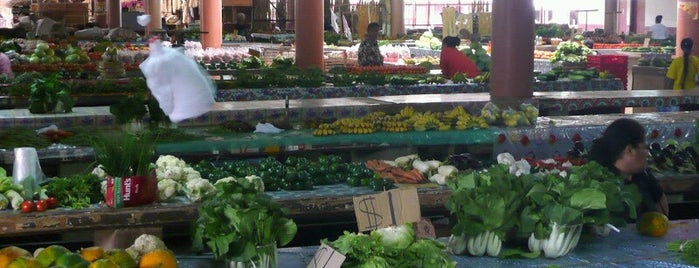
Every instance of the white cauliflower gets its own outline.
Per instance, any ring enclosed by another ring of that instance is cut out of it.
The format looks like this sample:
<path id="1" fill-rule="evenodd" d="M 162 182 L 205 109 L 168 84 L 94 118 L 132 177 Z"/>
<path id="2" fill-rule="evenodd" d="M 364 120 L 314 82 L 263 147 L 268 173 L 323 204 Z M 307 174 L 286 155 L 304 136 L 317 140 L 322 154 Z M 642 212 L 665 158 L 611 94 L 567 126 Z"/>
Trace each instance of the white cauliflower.
<path id="1" fill-rule="evenodd" d="M 245 177 L 245 179 L 253 184 L 255 189 L 260 192 L 264 192 L 264 183 L 261 177 L 260 177 L 256 175 L 249 175 Z M 223 183 L 238 183 L 238 179 L 234 177 L 226 177 L 218 180 L 214 183 L 214 186 Z"/>
<path id="2" fill-rule="evenodd" d="M 168 200 L 172 198 L 177 194 L 180 187 L 180 185 L 174 180 L 167 178 L 169 179 L 165 179 L 158 181 L 158 194 L 160 201 L 164 201 Z"/>
<path id="3" fill-rule="evenodd" d="M 185 180 L 188 181 L 189 181 L 193 179 L 201 178 L 201 174 L 197 171 L 191 167 L 186 167 L 183 169 Z"/>
<path id="4" fill-rule="evenodd" d="M 497 155 L 497 160 L 498 164 L 504 164 L 510 166 L 514 164 L 515 162 L 515 158 L 509 153 L 501 153 Z"/>
<path id="5" fill-rule="evenodd" d="M 201 178 L 197 178 L 199 179 L 194 179 L 186 182 L 185 189 L 184 188 L 185 193 L 189 200 L 193 202 L 197 202 L 201 201 L 204 197 L 208 196 L 214 193 L 215 189 L 213 185 L 208 180 Z"/>
<path id="6" fill-rule="evenodd" d="M 218 180 L 213 184 L 216 185 L 224 183 L 237 183 L 237 178 L 233 177 L 226 177 Z"/>
<path id="7" fill-rule="evenodd" d="M 143 234 L 136 238 L 132 246 L 135 250 L 142 254 L 158 249 L 167 249 L 165 243 L 157 236 L 149 234 Z"/>
<path id="8" fill-rule="evenodd" d="M 106 178 L 107 175 L 101 164 L 100 164 L 92 170 L 91 174 L 95 175 L 100 178 Z"/>
<path id="9" fill-rule="evenodd" d="M 159 167 L 167 168 L 168 167 L 182 167 L 182 168 L 186 167 L 186 162 L 183 160 L 174 156 L 170 155 L 161 155 L 156 161 L 156 165 Z"/>

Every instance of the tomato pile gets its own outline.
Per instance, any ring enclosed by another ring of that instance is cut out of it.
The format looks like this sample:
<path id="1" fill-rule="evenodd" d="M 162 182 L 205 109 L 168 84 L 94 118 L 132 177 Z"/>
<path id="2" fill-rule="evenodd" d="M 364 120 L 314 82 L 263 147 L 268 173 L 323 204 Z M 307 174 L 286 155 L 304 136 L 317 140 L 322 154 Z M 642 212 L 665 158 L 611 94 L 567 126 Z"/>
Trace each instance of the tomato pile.
<path id="1" fill-rule="evenodd" d="M 58 207 L 58 199 L 54 197 L 49 197 L 46 199 L 42 199 L 33 201 L 31 200 L 26 200 L 21 203 L 20 209 L 22 213 L 28 213 L 36 211 L 37 212 L 43 212 L 49 209 L 53 209 Z"/>
<path id="2" fill-rule="evenodd" d="M 594 43 L 593 45 L 593 49 L 619 49 L 627 47 L 640 47 L 644 44 L 623 43 L 611 44 L 612 43 L 606 44 L 608 43 Z"/>
<path id="3" fill-rule="evenodd" d="M 366 73 L 387 74 L 424 74 L 428 72 L 428 70 L 422 66 L 408 65 L 393 65 L 371 66 L 348 65 L 346 68 L 349 73 L 356 74 Z"/>

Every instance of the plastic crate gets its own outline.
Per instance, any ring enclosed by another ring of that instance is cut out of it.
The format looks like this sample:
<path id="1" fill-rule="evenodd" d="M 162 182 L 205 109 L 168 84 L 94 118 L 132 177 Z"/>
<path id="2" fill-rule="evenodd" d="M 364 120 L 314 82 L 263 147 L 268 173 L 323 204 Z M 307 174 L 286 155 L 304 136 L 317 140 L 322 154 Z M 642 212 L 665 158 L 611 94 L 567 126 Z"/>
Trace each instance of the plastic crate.
<path id="1" fill-rule="evenodd" d="M 628 65 L 628 56 L 624 55 L 587 55 L 587 67 L 604 67 L 608 65 Z"/>

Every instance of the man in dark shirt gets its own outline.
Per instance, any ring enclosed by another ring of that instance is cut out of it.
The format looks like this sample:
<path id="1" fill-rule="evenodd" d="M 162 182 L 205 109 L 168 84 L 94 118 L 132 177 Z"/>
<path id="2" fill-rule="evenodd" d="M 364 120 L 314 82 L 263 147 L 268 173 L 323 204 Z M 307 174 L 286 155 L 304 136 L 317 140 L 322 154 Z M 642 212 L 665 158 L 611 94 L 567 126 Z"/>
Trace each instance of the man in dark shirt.
<path id="1" fill-rule="evenodd" d="M 383 64 L 383 57 L 380 52 L 377 39 L 381 26 L 377 23 L 370 23 L 367 27 L 367 32 L 364 39 L 361 43 L 358 49 L 358 62 L 360 66 L 379 66 Z"/>

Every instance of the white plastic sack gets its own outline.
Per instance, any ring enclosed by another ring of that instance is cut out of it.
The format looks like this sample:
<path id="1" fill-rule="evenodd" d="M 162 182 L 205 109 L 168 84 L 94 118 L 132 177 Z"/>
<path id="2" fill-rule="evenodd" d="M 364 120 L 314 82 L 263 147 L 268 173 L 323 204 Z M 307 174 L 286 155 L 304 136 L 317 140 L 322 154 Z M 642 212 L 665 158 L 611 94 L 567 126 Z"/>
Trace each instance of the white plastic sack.
<path id="1" fill-rule="evenodd" d="M 215 102 L 214 100 L 215 88 L 213 83 L 206 73 L 194 60 L 178 50 L 163 46 L 160 40 L 156 40 L 149 43 L 150 51 L 149 57 L 139 65 L 146 79 L 147 84 L 152 94 L 158 101 L 162 110 L 167 114 L 171 121 L 176 123 L 186 119 L 197 117 L 211 110 Z"/>

